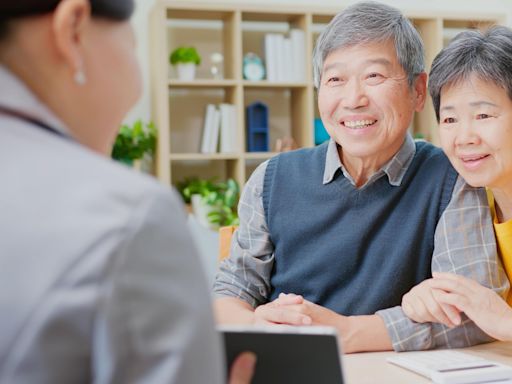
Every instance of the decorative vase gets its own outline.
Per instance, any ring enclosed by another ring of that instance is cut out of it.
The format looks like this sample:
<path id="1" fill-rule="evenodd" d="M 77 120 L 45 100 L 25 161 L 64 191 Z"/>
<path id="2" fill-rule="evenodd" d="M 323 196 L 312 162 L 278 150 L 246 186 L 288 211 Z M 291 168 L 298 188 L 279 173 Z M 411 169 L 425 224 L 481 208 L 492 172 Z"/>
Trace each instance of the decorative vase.
<path id="1" fill-rule="evenodd" d="M 195 76 L 196 65 L 193 63 L 180 63 L 176 65 L 179 80 L 186 81 L 190 81 L 194 80 Z"/>

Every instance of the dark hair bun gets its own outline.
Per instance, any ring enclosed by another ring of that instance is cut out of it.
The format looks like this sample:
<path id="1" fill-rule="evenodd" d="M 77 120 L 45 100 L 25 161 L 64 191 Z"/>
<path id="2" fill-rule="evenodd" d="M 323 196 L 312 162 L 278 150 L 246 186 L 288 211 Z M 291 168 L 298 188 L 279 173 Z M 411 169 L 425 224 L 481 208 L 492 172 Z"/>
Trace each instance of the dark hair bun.
<path id="1" fill-rule="evenodd" d="M 19 17 L 48 13 L 54 10 L 61 0 L 9 0 L 0 2 L 0 19 L 6 20 Z M 94 16 L 121 21 L 129 19 L 133 12 L 134 8 L 134 0 L 89 0 L 91 5 L 91 11 Z"/>

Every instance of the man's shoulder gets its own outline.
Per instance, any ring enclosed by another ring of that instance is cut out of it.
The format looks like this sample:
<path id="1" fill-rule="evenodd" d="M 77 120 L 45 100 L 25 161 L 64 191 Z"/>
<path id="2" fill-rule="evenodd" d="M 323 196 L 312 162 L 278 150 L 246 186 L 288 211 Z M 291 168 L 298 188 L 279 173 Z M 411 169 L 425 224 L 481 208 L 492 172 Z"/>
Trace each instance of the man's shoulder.
<path id="1" fill-rule="evenodd" d="M 441 148 L 436 146 L 429 142 L 423 141 L 415 141 L 416 151 L 415 150 L 414 160 L 422 164 L 427 163 L 435 163 L 439 165 L 439 166 L 443 165 L 449 168 L 453 168 L 447 157 Z"/>

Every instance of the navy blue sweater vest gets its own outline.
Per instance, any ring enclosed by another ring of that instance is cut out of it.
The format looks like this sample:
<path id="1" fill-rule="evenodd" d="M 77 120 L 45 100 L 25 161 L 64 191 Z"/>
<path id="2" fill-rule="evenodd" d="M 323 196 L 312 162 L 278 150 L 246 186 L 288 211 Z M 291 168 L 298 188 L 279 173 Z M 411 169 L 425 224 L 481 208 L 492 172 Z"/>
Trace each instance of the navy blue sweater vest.
<path id="1" fill-rule="evenodd" d="M 263 204 L 272 242 L 275 246 L 275 261 L 271 277 L 271 299 L 275 299 L 280 292 L 301 294 L 307 299 L 344 315 L 372 314 L 378 310 L 399 305 L 402 297 L 413 286 L 431 276 L 431 264 L 436 226 L 451 197 L 457 175 L 441 150 L 427 143 L 417 143 L 415 156 L 404 177 L 400 186 L 391 186 L 386 175 L 369 185 L 357 190 L 339 171 L 332 182 L 322 185 L 327 145 L 280 154 L 269 161 L 264 179 Z"/>

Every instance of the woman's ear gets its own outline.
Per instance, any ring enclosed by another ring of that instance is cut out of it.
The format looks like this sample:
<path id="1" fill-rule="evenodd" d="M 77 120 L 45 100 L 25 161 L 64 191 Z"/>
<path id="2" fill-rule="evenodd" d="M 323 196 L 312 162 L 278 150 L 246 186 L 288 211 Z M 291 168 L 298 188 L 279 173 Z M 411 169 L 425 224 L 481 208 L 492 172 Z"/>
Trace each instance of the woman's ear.
<path id="1" fill-rule="evenodd" d="M 85 28 L 90 21 L 91 17 L 90 5 L 88 0 L 61 0 L 53 14 L 52 27 L 56 49 L 68 66 L 77 84 L 83 85 L 86 81 L 83 54 L 83 41 Z"/>

